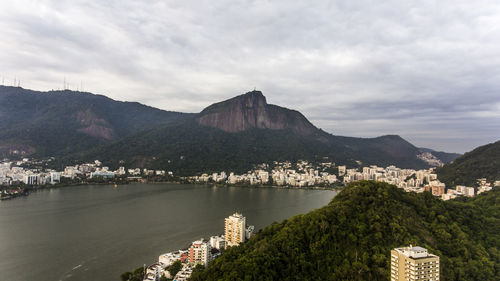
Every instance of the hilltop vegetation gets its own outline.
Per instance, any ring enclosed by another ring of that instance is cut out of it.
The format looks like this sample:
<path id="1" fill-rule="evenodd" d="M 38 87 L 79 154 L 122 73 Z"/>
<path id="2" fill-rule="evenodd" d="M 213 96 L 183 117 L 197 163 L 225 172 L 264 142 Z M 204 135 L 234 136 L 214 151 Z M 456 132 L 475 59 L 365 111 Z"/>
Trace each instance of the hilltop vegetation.
<path id="1" fill-rule="evenodd" d="M 124 102 L 116 101 L 104 96 L 83 92 L 77 92 L 68 90 L 44 92 L 27 90 L 19 87 L 12 87 L 0 86 L 0 156 L 12 156 L 12 151 L 17 150 L 25 155 L 38 157 L 67 155 L 76 151 L 84 151 L 100 145 L 106 144 L 155 126 L 184 118 L 190 114 L 165 111 L 135 102 Z"/>
<path id="2" fill-rule="evenodd" d="M 500 280 L 500 190 L 496 189 L 476 197 L 445 202 L 435 198 L 429 193 L 418 194 L 405 192 L 385 183 L 363 181 L 351 184 L 335 197 L 327 206 L 304 215 L 299 215 L 285 221 L 268 226 L 242 246 L 230 248 L 202 272 L 193 275 L 192 280 L 389 280 L 389 255 L 392 248 L 404 246 L 411 244 L 422 246 L 441 258 L 441 280 Z"/>
<path id="3" fill-rule="evenodd" d="M 452 162 L 438 169 L 437 172 L 439 179 L 448 186 L 463 185 L 473 186 L 476 182 L 478 178 L 485 178 L 490 181 L 500 180 L 500 141 L 482 146 L 481 146 L 471 151 L 456 159 Z"/>
<path id="4" fill-rule="evenodd" d="M 145 167 L 166 169 L 180 175 L 192 175 L 201 172 L 245 172 L 252 168 L 254 164 L 269 163 L 274 161 L 321 160 L 325 157 L 329 157 L 325 160 L 357 167 L 356 160 L 360 160 L 366 165 L 388 166 L 394 164 L 404 168 L 426 168 L 427 164 L 411 155 L 419 153 L 416 148 L 398 136 L 386 136 L 370 139 L 339 137 L 323 133 L 318 133 L 314 135 L 300 135 L 289 129 L 280 130 L 260 129 L 255 128 L 233 133 L 229 133 L 219 129 L 198 125 L 195 120 L 189 119 L 146 131 L 106 146 L 100 147 L 91 152 L 73 157 L 86 160 L 99 159 L 113 167 L 121 165 L 129 167 Z"/>
<path id="5" fill-rule="evenodd" d="M 203 172 L 246 172 L 256 164 L 278 161 L 317 160 L 327 157 L 326 160 L 350 166 L 358 166 L 358 164 L 384 166 L 395 165 L 402 168 L 428 168 L 428 164 L 417 157 L 422 151 L 396 134 L 373 138 L 360 138 L 335 136 L 318 129 L 300 112 L 277 106 L 268 104 L 263 94 L 256 90 L 210 106 L 198 114 L 184 120 L 142 132 L 78 157 L 85 160 L 101 159 L 108 165 L 115 167 L 120 164 L 130 167 L 151 167 L 172 170 L 178 175 L 191 175 Z"/>

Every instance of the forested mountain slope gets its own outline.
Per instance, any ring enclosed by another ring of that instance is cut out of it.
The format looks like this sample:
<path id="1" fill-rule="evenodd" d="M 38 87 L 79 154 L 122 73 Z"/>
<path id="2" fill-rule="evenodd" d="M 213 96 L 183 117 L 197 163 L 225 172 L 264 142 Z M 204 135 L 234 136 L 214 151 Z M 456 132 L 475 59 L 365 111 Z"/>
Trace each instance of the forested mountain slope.
<path id="1" fill-rule="evenodd" d="M 500 280 L 500 190 L 496 189 L 473 198 L 445 201 L 437 199 L 427 192 L 422 194 L 408 193 L 384 183 L 364 181 L 350 184 L 326 206 L 304 215 L 299 215 L 265 228 L 242 246 L 230 248 L 202 272 L 196 272 L 191 280 L 389 280 L 390 249 L 411 244 L 427 248 L 429 252 L 440 256 L 441 268 L 441 280 Z"/>

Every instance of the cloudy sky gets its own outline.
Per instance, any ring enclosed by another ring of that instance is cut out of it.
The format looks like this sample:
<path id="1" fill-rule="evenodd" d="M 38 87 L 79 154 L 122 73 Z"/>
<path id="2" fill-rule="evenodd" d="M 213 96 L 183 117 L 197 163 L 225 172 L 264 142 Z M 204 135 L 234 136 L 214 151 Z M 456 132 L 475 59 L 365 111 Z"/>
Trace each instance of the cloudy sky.
<path id="1" fill-rule="evenodd" d="M 411 1 L 392 0 L 384 1 L 250 1 L 230 0 L 136 1 L 132 0 L 108 1 L 50 1 L 0 0 L 0 79 L 8 86 L 19 80 L 22 87 L 40 90 L 61 89 L 65 80 L 71 89 L 78 89 L 103 94 L 118 100 L 137 101 L 167 110 L 198 112 L 210 104 L 257 88 L 266 95 L 268 102 L 299 110 L 316 125 L 333 134 L 366 137 L 388 134 L 399 134 L 416 145 L 452 152 L 466 152 L 477 146 L 500 139 L 500 1 L 425 0 Z"/>

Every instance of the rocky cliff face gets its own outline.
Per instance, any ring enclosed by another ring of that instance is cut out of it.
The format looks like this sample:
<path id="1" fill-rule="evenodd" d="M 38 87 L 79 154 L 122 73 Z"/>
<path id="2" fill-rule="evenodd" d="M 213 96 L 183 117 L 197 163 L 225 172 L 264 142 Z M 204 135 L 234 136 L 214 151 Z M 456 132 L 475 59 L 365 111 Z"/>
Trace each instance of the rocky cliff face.
<path id="1" fill-rule="evenodd" d="M 98 117 L 92 110 L 88 109 L 84 111 L 80 111 L 76 113 L 76 122 L 84 127 L 77 129 L 77 131 L 88 135 L 94 137 L 101 139 L 111 140 L 116 139 L 116 135 L 111 125 L 104 119 Z"/>
<path id="2" fill-rule="evenodd" d="M 312 134 L 318 130 L 315 126 L 310 123 L 300 112 L 273 105 L 267 104 L 266 99 L 261 91 L 253 91 L 219 103 L 212 105 L 203 110 L 197 120 L 200 125 L 217 128 L 227 132 L 238 132 L 253 128 L 277 130 L 290 129 L 302 135 L 308 135 Z"/>

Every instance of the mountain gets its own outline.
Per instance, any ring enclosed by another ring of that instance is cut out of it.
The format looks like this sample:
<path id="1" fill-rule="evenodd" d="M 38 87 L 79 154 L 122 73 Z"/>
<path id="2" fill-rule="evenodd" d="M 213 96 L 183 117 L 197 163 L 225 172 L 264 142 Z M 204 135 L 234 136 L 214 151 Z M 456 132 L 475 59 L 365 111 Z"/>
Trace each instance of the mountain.
<path id="1" fill-rule="evenodd" d="M 440 161 L 432 155 L 422 156 L 422 151 L 399 136 L 390 135 L 373 138 L 357 138 L 332 135 L 317 128 L 300 112 L 268 103 L 261 91 L 253 91 L 209 106 L 197 114 L 190 114 L 160 110 L 137 103 L 116 101 L 101 95 L 66 90 L 62 91 L 38 92 L 15 87 L 2 87 L 0 89 L 0 156 L 26 156 L 37 157 L 56 156 L 61 166 L 69 163 L 99 159 L 109 166 L 146 167 L 167 169 L 183 174 L 227 170 L 243 172 L 260 163 L 284 160 L 295 161 L 299 159 L 329 161 L 352 166 L 364 165 L 395 166 L 403 168 L 426 168 Z"/>
<path id="2" fill-rule="evenodd" d="M 204 109 L 197 118 L 198 124 L 205 126 L 221 129 L 226 132 L 239 132 L 254 128 L 264 129 L 279 130 L 291 129 L 295 133 L 302 135 L 310 135 L 318 131 L 300 112 L 273 105 L 268 104 L 262 92 L 258 91 L 253 91 L 222 102 L 216 103 Z"/>
<path id="3" fill-rule="evenodd" d="M 363 181 L 351 184 L 343 190 L 326 206 L 303 215 L 298 215 L 278 223 L 274 223 L 260 231 L 248 241 L 240 246 L 230 248 L 203 270 L 193 273 L 191 281 L 230 280 L 390 280 L 390 250 L 397 247 L 407 246 L 411 244 L 421 246 L 440 257 L 440 280 L 500 280 L 500 190 L 496 189 L 476 197 L 445 201 L 435 198 L 428 191 L 420 194 L 405 192 L 390 184 Z"/>
<path id="4" fill-rule="evenodd" d="M 260 91 L 253 91 L 228 100 L 211 105 L 198 114 L 182 120 L 148 130 L 139 133 L 81 155 L 74 155 L 73 158 L 89 160 L 100 159 L 113 167 L 124 165 L 128 167 L 146 167 L 167 169 L 184 175 L 202 172 L 224 171 L 245 172 L 255 164 L 286 160 L 295 161 L 300 159 L 313 160 L 322 160 L 327 159 L 334 162 L 354 166 L 361 164 L 386 166 L 393 165 L 404 168 L 425 168 L 430 165 L 417 157 L 422 152 L 410 143 L 398 136 L 390 135 L 373 138 L 359 138 L 335 136 L 316 128 L 298 111 L 268 104 Z"/>
<path id="5" fill-rule="evenodd" d="M 190 114 L 164 111 L 134 102 L 124 102 L 116 101 L 101 95 L 66 90 L 60 91 L 41 92 L 28 90 L 18 87 L 12 87 L 0 86 L 0 156 L 26 155 L 35 156 L 59 156 L 74 152 L 87 150 L 97 146 L 109 143 L 138 132 L 142 130 L 184 118 Z"/>
<path id="6" fill-rule="evenodd" d="M 418 149 L 425 153 L 430 153 L 444 164 L 454 161 L 454 160 L 462 155 L 463 154 L 455 153 L 450 153 L 441 151 L 437 151 L 432 149 L 426 148 L 422 148 L 422 147 Z"/>
<path id="7" fill-rule="evenodd" d="M 500 180 L 500 141 L 497 142 L 481 146 L 471 151 L 456 159 L 452 162 L 438 169 L 437 172 L 439 179 L 444 182 L 447 186 L 464 185 L 474 186 L 478 178 L 485 178 L 491 181 Z"/>

